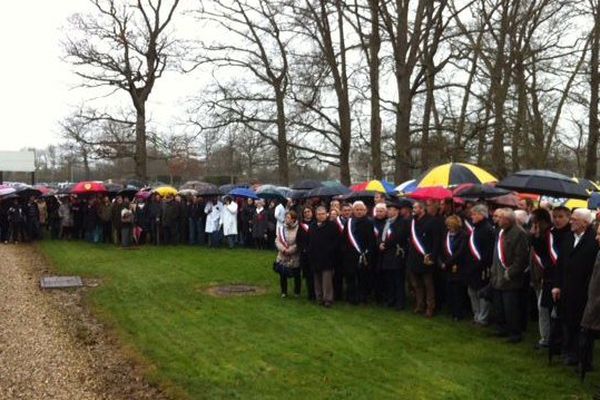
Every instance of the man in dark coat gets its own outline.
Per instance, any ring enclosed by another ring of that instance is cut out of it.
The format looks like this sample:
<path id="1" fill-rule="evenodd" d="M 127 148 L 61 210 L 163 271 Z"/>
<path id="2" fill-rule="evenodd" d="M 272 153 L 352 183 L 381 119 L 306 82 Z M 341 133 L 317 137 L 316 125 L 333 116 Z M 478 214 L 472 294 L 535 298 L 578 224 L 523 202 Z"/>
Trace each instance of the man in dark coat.
<path id="1" fill-rule="evenodd" d="M 151 240 L 154 245 L 158 245 L 161 240 L 160 230 L 160 225 L 162 218 L 162 210 L 161 197 L 158 193 L 149 198 L 147 208 L 147 218 L 148 218 L 151 237 Z"/>
<path id="2" fill-rule="evenodd" d="M 486 205 L 478 204 L 472 207 L 470 211 L 471 223 L 466 223 L 469 243 L 468 250 L 466 257 L 467 281 L 468 292 L 474 317 L 474 322 L 481 325 L 488 325 L 490 306 L 489 300 L 480 295 L 480 290 L 489 283 L 490 272 L 493 259 L 494 247 L 494 229 L 489 219 L 489 211 Z"/>
<path id="3" fill-rule="evenodd" d="M 529 245 L 527 233 L 516 223 L 515 212 L 507 208 L 500 210 L 498 217 L 498 225 L 500 229 L 496 240 L 490 280 L 493 290 L 493 303 L 497 320 L 497 335 L 503 337 L 508 336 L 508 343 L 519 343 L 522 339 L 522 331 L 523 327 L 521 322 L 522 316 L 521 292 L 526 278 L 525 271 L 528 265 L 529 253 Z"/>
<path id="4" fill-rule="evenodd" d="M 112 235 L 112 239 L 113 243 L 117 245 L 121 245 L 121 212 L 124 208 L 124 204 L 123 196 L 116 196 L 113 202 L 111 209 L 111 219 Z"/>
<path id="5" fill-rule="evenodd" d="M 378 266 L 383 278 L 383 294 L 384 304 L 389 307 L 393 307 L 399 311 L 404 309 L 405 305 L 405 275 L 406 271 L 405 260 L 405 255 L 407 250 L 409 233 L 409 221 L 400 217 L 399 212 L 402 204 L 394 200 L 387 203 L 387 210 L 388 218 L 385 225 L 377 239 L 378 249 Z"/>
<path id="6" fill-rule="evenodd" d="M 377 250 L 377 246 L 386 225 L 388 217 L 387 212 L 387 204 L 385 203 L 377 203 L 374 208 L 374 216 L 372 220 L 376 246 L 375 251 L 373 251 L 372 260 L 373 267 L 368 270 L 367 294 L 373 292 L 377 304 L 382 304 L 384 300 L 384 278 L 380 263 L 378 258 L 380 254 Z"/>
<path id="7" fill-rule="evenodd" d="M 441 230 L 437 220 L 432 216 L 426 213 L 424 202 L 418 201 L 413 204 L 413 210 L 414 216 L 410 223 L 410 243 L 408 251 L 407 262 L 408 276 L 416 297 L 414 313 L 424 313 L 430 319 L 433 315 L 436 307 L 435 300 L 435 290 L 433 276 L 436 261 L 439 256 L 439 251 L 441 243 Z"/>
<path id="8" fill-rule="evenodd" d="M 346 224 L 344 231 L 344 237 L 341 242 L 342 262 L 346 287 L 346 294 L 348 302 L 355 305 L 361 302 L 365 303 L 367 300 L 367 294 L 369 271 L 373 268 L 372 261 L 372 255 L 376 247 L 374 231 L 372 223 L 367 216 L 367 208 L 362 201 L 358 201 L 353 204 L 353 214 Z"/>
<path id="9" fill-rule="evenodd" d="M 334 263 L 334 274 L 333 278 L 334 296 L 335 300 L 343 300 L 344 296 L 343 283 L 343 261 L 341 249 L 337 248 Z M 336 218 L 335 223 L 339 233 L 338 247 L 342 243 L 342 239 L 344 234 L 344 230 L 348 220 L 352 215 L 352 206 L 347 203 L 341 205 L 341 214 Z"/>
<path id="10" fill-rule="evenodd" d="M 330 307 L 333 303 L 333 264 L 339 235 L 334 222 L 328 220 L 326 207 L 318 207 L 316 210 L 316 223 L 312 224 L 309 229 L 308 244 L 308 259 L 314 274 L 314 283 L 316 301 L 326 307 Z"/>
<path id="11" fill-rule="evenodd" d="M 572 235 L 565 237 L 564 253 L 559 256 L 557 276 L 552 291 L 553 300 L 561 302 L 559 306 L 563 327 L 564 340 L 563 345 L 566 365 L 575 365 L 579 362 L 577 348 L 580 337 L 579 336 L 583 314 L 587 301 L 588 288 L 598 250 L 598 244 L 595 239 L 595 233 L 591 225 L 593 217 L 588 209 L 576 209 L 571 216 L 571 225 Z"/>
<path id="12" fill-rule="evenodd" d="M 180 211 L 180 204 L 174 200 L 172 195 L 168 195 L 165 200 L 162 206 L 162 215 L 161 226 L 164 238 L 164 244 L 169 245 L 173 245 L 178 244 L 178 234 L 177 230 L 179 225 Z"/>

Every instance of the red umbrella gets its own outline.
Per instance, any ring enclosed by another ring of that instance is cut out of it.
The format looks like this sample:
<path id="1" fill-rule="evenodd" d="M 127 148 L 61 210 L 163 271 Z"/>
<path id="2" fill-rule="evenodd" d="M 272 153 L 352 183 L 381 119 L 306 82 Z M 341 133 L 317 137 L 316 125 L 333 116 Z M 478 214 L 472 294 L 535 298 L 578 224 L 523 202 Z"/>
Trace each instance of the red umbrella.
<path id="1" fill-rule="evenodd" d="M 71 189 L 71 193 L 76 194 L 87 194 L 104 193 L 108 193 L 108 190 L 102 182 L 92 181 L 83 181 L 78 183 Z"/>
<path id="2" fill-rule="evenodd" d="M 450 190 L 440 186 L 434 186 L 430 187 L 425 187 L 417 189 L 416 191 L 407 196 L 416 200 L 442 200 L 449 199 L 453 197 L 453 192 Z"/>

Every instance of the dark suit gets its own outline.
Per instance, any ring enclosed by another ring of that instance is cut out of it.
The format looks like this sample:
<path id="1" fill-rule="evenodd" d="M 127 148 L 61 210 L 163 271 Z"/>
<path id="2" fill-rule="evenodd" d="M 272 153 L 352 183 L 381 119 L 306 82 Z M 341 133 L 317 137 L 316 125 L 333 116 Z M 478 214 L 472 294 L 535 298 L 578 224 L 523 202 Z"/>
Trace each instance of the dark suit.
<path id="1" fill-rule="evenodd" d="M 352 304 L 358 304 L 359 301 L 366 302 L 368 277 L 369 270 L 372 266 L 372 255 L 375 248 L 375 237 L 372 222 L 366 217 L 360 218 L 351 218 L 344 228 L 344 234 L 340 245 L 343 261 L 343 268 L 347 299 Z M 351 225 L 352 235 L 358 244 L 360 251 L 355 248 L 351 242 L 349 228 L 350 223 Z"/>
<path id="2" fill-rule="evenodd" d="M 567 356 L 573 360 L 577 360 L 577 347 L 581 322 L 587 300 L 588 288 L 598 250 L 598 245 L 595 239 L 595 232 L 590 225 L 575 246 L 575 235 L 566 235 L 563 249 L 565 253 L 559 257 L 557 279 L 554 286 L 561 290 L 559 307 L 563 324 L 565 337 L 564 345 Z"/>
<path id="3" fill-rule="evenodd" d="M 402 310 L 405 306 L 405 280 L 406 268 L 405 259 L 408 243 L 409 228 L 408 221 L 398 217 L 394 221 L 390 221 L 388 231 L 382 231 L 378 238 L 378 268 L 383 278 L 383 287 L 384 301 L 387 306 Z M 384 244 L 384 250 L 380 250 L 380 244 Z"/>

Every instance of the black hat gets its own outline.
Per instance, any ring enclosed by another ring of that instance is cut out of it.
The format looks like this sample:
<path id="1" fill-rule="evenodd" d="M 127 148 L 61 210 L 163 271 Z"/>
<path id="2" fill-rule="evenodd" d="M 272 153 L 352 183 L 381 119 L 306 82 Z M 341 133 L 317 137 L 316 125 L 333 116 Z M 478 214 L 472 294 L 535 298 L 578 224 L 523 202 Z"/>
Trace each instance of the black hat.
<path id="1" fill-rule="evenodd" d="M 386 206 L 395 208 L 400 209 L 405 207 L 412 208 L 412 201 L 408 199 L 394 199 L 386 201 Z"/>

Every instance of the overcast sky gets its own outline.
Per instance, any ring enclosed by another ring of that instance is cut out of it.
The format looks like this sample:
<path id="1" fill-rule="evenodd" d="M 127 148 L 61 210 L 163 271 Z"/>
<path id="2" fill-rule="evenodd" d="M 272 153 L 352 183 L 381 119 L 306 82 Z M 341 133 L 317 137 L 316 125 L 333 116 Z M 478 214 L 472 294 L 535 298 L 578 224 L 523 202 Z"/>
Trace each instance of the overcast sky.
<path id="1" fill-rule="evenodd" d="M 83 0 L 60 0 L 56 1 L 38 0 L 5 1 L 2 6 L 3 16 L 0 26 L 0 48 L 3 52 L 0 67 L 1 113 L 0 150 L 17 150 L 27 147 L 41 148 L 59 141 L 58 122 L 68 114 L 70 110 L 92 97 L 87 90 L 75 88 L 81 81 L 75 76 L 70 65 L 61 60 L 62 53 L 61 42 L 65 36 L 68 16 L 76 12 L 84 12 L 90 8 L 88 2 Z M 168 131 L 182 113 L 176 113 L 185 107 L 184 100 L 200 88 L 196 78 L 168 72 L 157 84 L 152 94 L 149 109 L 151 120 Z"/>

